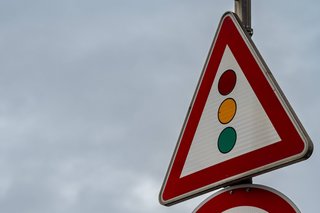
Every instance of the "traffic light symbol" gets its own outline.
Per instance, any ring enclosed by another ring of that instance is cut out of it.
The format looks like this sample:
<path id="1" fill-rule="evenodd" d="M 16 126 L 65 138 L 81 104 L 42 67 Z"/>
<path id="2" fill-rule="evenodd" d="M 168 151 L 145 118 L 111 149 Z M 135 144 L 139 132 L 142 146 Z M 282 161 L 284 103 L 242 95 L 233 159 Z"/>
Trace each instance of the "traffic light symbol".
<path id="1" fill-rule="evenodd" d="M 228 126 L 223 129 L 218 138 L 218 143 L 217 141 L 219 151 L 224 154 L 229 153 L 234 147 L 236 143 L 237 137 L 237 131 L 232 127 Z M 232 98 L 226 98 L 220 105 L 217 116 L 219 121 L 222 125 L 226 125 L 230 123 L 233 119 L 236 114 L 237 109 L 237 105 L 236 101 Z M 237 79 L 236 74 L 233 70 L 229 69 L 224 72 L 221 76 L 218 83 L 218 89 L 219 93 L 223 96 L 227 96 L 233 91 L 236 84 Z"/>

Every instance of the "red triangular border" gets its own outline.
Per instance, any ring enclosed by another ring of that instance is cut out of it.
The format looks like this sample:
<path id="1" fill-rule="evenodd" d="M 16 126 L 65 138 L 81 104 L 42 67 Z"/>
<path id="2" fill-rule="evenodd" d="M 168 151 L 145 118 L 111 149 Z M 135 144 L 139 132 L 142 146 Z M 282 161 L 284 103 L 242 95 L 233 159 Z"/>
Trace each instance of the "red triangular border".
<path id="1" fill-rule="evenodd" d="M 222 18 L 205 66 L 191 105 L 189 114 L 188 114 L 177 145 L 164 183 L 160 195 L 160 204 L 169 205 L 197 195 L 213 189 L 219 188 L 237 180 L 256 175 L 309 157 L 312 151 L 312 143 L 299 121 L 294 114 L 281 91 L 254 45 L 251 39 L 244 31 L 238 19 L 235 14 L 228 12 Z M 251 86 L 281 139 L 281 142 L 273 144 L 226 161 L 181 178 L 180 176 L 191 145 L 217 71 L 226 46 L 228 45 Z"/>

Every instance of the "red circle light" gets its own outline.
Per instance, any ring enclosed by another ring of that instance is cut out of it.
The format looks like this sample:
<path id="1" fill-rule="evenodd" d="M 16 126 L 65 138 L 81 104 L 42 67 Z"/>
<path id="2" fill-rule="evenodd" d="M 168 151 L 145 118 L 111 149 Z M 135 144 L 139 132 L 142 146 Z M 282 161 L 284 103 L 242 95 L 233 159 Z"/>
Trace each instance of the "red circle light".
<path id="1" fill-rule="evenodd" d="M 236 84 L 236 75 L 234 71 L 230 69 L 226 71 L 225 71 L 221 76 L 218 83 L 218 90 L 220 94 L 225 96 L 226 95 L 230 94 L 233 90 Z"/>

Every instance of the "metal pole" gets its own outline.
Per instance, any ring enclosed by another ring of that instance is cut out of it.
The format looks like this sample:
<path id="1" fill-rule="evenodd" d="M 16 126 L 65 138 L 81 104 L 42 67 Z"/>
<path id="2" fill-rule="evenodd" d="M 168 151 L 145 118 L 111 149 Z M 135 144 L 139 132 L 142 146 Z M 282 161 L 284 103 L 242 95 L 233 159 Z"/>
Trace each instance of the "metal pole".
<path id="1" fill-rule="evenodd" d="M 253 30 L 251 27 L 251 0 L 235 0 L 235 12 L 238 16 L 242 22 L 243 25 L 246 30 L 250 35 L 251 37 L 253 34 Z"/>
<path id="2" fill-rule="evenodd" d="M 251 37 L 253 34 L 253 30 L 251 27 L 251 0 L 235 0 L 235 12 L 241 20 L 242 24 L 246 30 L 249 34 Z M 252 177 L 249 177 L 249 178 L 242 180 L 231 185 L 248 184 L 252 184 L 253 182 L 253 181 Z"/>

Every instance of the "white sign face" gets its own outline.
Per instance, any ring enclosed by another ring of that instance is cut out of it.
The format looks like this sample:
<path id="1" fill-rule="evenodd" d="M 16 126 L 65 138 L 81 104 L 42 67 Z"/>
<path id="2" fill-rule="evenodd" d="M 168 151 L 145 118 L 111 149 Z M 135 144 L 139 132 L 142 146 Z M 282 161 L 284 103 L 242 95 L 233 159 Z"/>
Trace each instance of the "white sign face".
<path id="1" fill-rule="evenodd" d="M 235 207 L 231 209 L 223 211 L 222 213 L 268 213 L 268 212 L 262 209 L 257 207 L 247 206 L 238 206 L 240 207 Z"/>
<path id="2" fill-rule="evenodd" d="M 281 141 L 279 136 L 255 94 L 229 47 L 226 46 L 223 56 L 214 81 L 208 97 L 191 146 L 185 163 L 181 175 L 183 177 L 225 161 L 244 154 Z M 225 92 L 220 92 L 223 88 L 218 89 L 220 78 L 223 82 L 224 75 L 228 75 L 228 71 L 232 71 L 235 78 L 234 86 L 228 95 L 221 95 Z M 224 151 L 219 148 L 219 137 L 221 144 L 231 143 L 231 145 L 225 147 Z M 230 135 L 235 135 L 234 140 L 230 142 Z M 222 103 L 227 104 L 224 110 Z M 223 135 L 227 141 L 223 140 Z"/>

